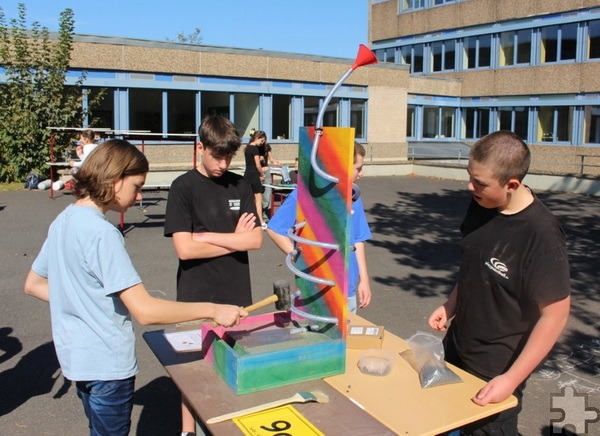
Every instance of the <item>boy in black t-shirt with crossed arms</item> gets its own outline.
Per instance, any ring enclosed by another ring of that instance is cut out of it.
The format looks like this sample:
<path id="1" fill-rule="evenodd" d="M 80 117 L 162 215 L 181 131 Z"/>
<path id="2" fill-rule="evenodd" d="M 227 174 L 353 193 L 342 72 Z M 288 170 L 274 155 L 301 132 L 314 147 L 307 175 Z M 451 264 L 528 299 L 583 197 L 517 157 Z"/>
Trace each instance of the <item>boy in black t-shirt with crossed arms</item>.
<path id="1" fill-rule="evenodd" d="M 175 179 L 170 189 L 166 211 L 164 235 L 172 238 L 179 261 L 177 276 L 177 301 L 197 301 L 230 304 L 240 306 L 250 305 L 252 301 L 249 265 L 247 251 L 261 249 L 263 237 L 251 187 L 243 177 L 228 171 L 232 158 L 241 146 L 241 140 L 234 125 L 226 118 L 219 116 L 209 116 L 203 120 L 198 132 L 200 141 L 196 146 L 201 162 L 197 169 L 193 169 Z M 195 419 L 188 405 L 182 401 L 182 434 L 195 434 Z"/>
<path id="2" fill-rule="evenodd" d="M 518 414 L 521 409 L 523 391 L 526 380 L 552 349 L 567 322 L 570 308 L 570 277 L 565 235 L 558 221 L 522 181 L 530 166 L 530 153 L 526 144 L 513 132 L 499 131 L 483 137 L 472 147 L 468 165 L 469 189 L 473 197 L 462 226 L 461 259 L 457 282 L 446 303 L 435 310 L 428 320 L 434 330 L 445 331 L 447 322 L 454 317 L 444 340 L 445 360 L 489 382 L 471 400 L 478 405 L 505 401 L 512 393 L 519 399 L 518 406 L 462 428 L 463 434 L 481 435 L 488 434 L 517 435 Z"/>

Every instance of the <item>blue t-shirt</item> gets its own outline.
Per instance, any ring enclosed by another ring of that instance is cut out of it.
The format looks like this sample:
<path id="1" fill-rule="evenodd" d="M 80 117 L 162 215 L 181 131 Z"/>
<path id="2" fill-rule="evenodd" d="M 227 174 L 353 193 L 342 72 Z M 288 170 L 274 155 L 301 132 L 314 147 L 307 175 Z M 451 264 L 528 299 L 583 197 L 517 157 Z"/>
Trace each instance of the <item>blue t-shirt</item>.
<path id="1" fill-rule="evenodd" d="M 108 222 L 103 214 L 93 207 L 70 205 L 51 224 L 46 240 L 31 269 L 39 275 L 48 279 L 53 337 L 57 354 L 64 376 L 72 381 L 95 380 L 116 380 L 128 378 L 138 373 L 135 352 L 135 339 L 129 311 L 119 297 L 119 292 L 142 282 L 125 249 L 123 237 L 116 227 Z"/>
<path id="2" fill-rule="evenodd" d="M 293 190 L 288 196 L 268 223 L 268 228 L 281 235 L 287 236 L 288 230 L 296 223 L 297 190 Z M 352 205 L 351 217 L 350 244 L 351 245 L 368 240 L 373 236 L 368 225 L 361 198 L 359 197 Z M 350 251 L 349 257 L 348 278 L 348 297 L 353 297 L 356 293 L 356 289 L 359 282 L 359 274 L 357 258 L 355 251 Z"/>

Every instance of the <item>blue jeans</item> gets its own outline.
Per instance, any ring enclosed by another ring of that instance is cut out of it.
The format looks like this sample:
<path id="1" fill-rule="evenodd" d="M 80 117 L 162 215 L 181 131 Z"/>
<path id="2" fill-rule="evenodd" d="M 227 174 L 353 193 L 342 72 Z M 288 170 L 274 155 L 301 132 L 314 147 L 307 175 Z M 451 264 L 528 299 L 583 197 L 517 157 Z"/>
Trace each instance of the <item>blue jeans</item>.
<path id="1" fill-rule="evenodd" d="M 135 377 L 122 380 L 96 381 L 80 381 L 76 382 L 78 396 L 82 401 L 85 413 L 89 421 L 90 436 L 128 436 L 131 424 L 131 414 L 133 405 Z"/>

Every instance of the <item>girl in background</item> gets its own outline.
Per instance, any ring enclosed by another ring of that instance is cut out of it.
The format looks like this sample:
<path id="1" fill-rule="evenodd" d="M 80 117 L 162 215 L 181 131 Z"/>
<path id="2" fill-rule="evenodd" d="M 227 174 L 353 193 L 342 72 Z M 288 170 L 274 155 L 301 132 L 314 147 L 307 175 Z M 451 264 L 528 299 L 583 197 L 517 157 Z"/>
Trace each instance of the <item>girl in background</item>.
<path id="1" fill-rule="evenodd" d="M 259 147 L 266 143 L 267 137 L 265 131 L 257 130 L 251 134 L 249 142 L 245 148 L 244 152 L 245 160 L 245 168 L 244 177 L 247 179 L 251 186 L 254 194 L 257 213 L 260 219 L 263 229 L 267 228 L 263 217 L 262 197 L 263 198 L 264 187 L 262 184 L 265 178 L 262 165 L 260 159 Z"/>

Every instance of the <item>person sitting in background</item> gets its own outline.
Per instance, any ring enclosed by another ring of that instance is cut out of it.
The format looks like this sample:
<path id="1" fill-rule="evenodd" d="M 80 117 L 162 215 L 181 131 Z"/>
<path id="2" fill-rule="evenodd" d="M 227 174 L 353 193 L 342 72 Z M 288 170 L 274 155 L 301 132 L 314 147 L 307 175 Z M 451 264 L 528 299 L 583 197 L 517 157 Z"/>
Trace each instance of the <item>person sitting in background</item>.
<path id="1" fill-rule="evenodd" d="M 82 165 L 84 161 L 89 155 L 98 145 L 95 141 L 95 133 L 92 129 L 88 129 L 81 132 L 79 142 L 76 148 L 76 153 L 80 160 L 76 161 L 73 160 L 69 161 L 69 166 L 73 168 L 75 172 Z"/>

